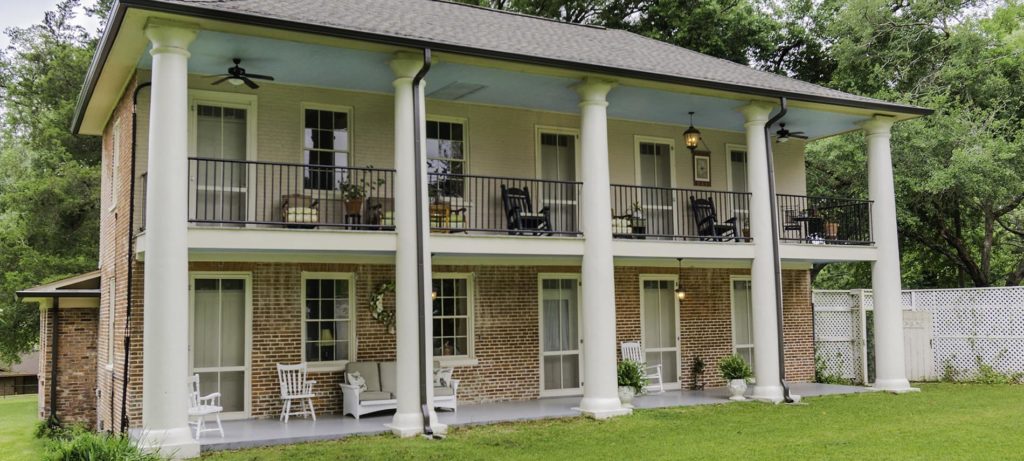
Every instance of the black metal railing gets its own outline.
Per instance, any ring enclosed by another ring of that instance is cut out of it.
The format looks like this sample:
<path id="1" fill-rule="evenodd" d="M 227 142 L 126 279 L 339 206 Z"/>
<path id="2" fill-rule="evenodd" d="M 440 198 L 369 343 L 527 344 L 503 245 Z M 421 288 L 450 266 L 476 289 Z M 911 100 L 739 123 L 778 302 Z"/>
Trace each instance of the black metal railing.
<path id="1" fill-rule="evenodd" d="M 873 243 L 871 232 L 871 201 L 850 199 L 788 195 L 778 194 L 777 199 L 779 218 L 779 234 L 782 241 L 818 244 L 869 245 Z"/>
<path id="2" fill-rule="evenodd" d="M 489 176 L 430 173 L 428 179 L 430 225 L 433 232 L 454 232 L 496 233 L 515 235 L 552 235 L 571 236 L 580 234 L 580 211 L 581 183 L 575 182 Z"/>
<path id="3" fill-rule="evenodd" d="M 373 230 L 389 230 L 394 228 L 394 170 L 384 169 L 194 158 L 189 158 L 189 221 L 199 225 L 224 226 L 240 226 L 248 224 L 302 228 L 328 227 Z"/>
<path id="4" fill-rule="evenodd" d="M 721 241 L 744 242 L 750 241 L 749 220 L 750 194 L 746 193 L 668 188 L 628 185 L 611 185 L 613 237 L 628 239 L 663 239 L 701 241 Z M 712 206 L 716 217 L 713 221 L 708 219 L 708 203 Z"/>

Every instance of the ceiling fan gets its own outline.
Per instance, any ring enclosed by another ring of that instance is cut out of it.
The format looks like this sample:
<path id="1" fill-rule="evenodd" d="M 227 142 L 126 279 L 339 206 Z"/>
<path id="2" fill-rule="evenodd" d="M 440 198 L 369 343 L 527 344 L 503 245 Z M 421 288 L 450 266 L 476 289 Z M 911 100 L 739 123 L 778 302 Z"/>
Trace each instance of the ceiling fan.
<path id="1" fill-rule="evenodd" d="M 805 133 L 801 131 L 797 131 L 791 132 L 785 128 L 785 123 L 780 123 L 780 129 L 776 131 L 777 137 L 777 143 L 782 143 L 786 142 L 791 138 L 803 139 L 805 140 L 809 138 Z"/>
<path id="2" fill-rule="evenodd" d="M 240 58 L 233 58 L 234 66 L 227 69 L 227 74 L 214 75 L 210 77 L 224 77 L 216 81 L 212 82 L 213 86 L 227 81 L 233 85 L 239 85 L 244 84 L 254 90 L 260 87 L 251 80 L 255 79 L 273 81 L 274 77 L 265 75 L 247 73 L 245 69 L 240 67 Z"/>

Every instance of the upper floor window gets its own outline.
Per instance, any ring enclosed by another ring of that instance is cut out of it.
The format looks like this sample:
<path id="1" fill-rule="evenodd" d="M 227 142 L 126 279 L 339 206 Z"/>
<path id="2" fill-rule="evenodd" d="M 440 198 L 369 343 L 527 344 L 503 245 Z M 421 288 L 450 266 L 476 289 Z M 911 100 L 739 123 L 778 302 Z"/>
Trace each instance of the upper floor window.
<path id="1" fill-rule="evenodd" d="M 471 356 L 472 338 L 472 327 L 471 323 L 472 309 L 472 297 L 470 283 L 470 277 L 466 275 L 452 275 L 433 278 L 433 291 L 435 295 L 433 303 L 433 354 L 438 357 L 449 356 Z"/>
<path id="2" fill-rule="evenodd" d="M 465 125 L 462 121 L 450 120 L 428 120 L 426 124 L 427 136 L 427 159 L 428 173 L 439 175 L 461 175 L 466 174 L 466 154 Z M 430 179 L 431 192 L 436 195 L 462 197 L 464 183 L 462 178 L 440 177 L 435 176 Z"/>
<path id="3" fill-rule="evenodd" d="M 303 275 L 303 298 L 304 304 L 303 327 L 303 359 L 307 362 L 333 362 L 349 360 L 354 356 L 352 297 L 354 289 L 351 274 L 314 274 Z"/>
<path id="4" fill-rule="evenodd" d="M 312 189 L 337 189 L 344 180 L 344 169 L 339 167 L 348 167 L 350 162 L 349 115 L 347 111 L 306 108 L 303 112 L 304 122 L 303 143 L 305 164 L 309 165 L 304 171 L 304 187 Z"/>

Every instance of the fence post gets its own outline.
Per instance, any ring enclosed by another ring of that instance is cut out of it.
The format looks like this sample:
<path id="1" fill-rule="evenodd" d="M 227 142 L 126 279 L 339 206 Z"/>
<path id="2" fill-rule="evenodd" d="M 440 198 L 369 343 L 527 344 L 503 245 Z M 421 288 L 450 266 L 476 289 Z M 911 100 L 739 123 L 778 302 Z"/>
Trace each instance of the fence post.
<path id="1" fill-rule="evenodd" d="M 867 337 L 867 325 L 865 301 L 865 289 L 855 289 L 850 291 L 854 306 L 857 310 L 858 334 L 857 344 L 859 349 L 860 381 L 865 385 L 869 384 L 868 363 L 868 359 L 867 348 L 868 344 Z"/>

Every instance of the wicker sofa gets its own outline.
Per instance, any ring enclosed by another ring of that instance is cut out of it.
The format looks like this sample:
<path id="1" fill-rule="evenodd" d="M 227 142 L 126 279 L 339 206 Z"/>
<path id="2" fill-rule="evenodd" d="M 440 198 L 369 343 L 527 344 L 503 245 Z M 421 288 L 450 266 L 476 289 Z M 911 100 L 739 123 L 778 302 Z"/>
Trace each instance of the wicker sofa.
<path id="1" fill-rule="evenodd" d="M 344 383 L 339 384 L 343 394 L 343 415 L 347 414 L 359 419 L 361 415 L 397 408 L 397 370 L 395 362 L 348 362 L 344 372 Z M 447 375 L 447 379 L 441 379 L 444 385 L 434 385 L 434 407 L 444 409 L 457 410 L 457 396 L 458 380 L 451 379 L 451 369 L 439 369 L 435 374 L 435 384 L 438 375 Z M 363 386 L 349 382 L 356 373 L 364 381 Z"/>

